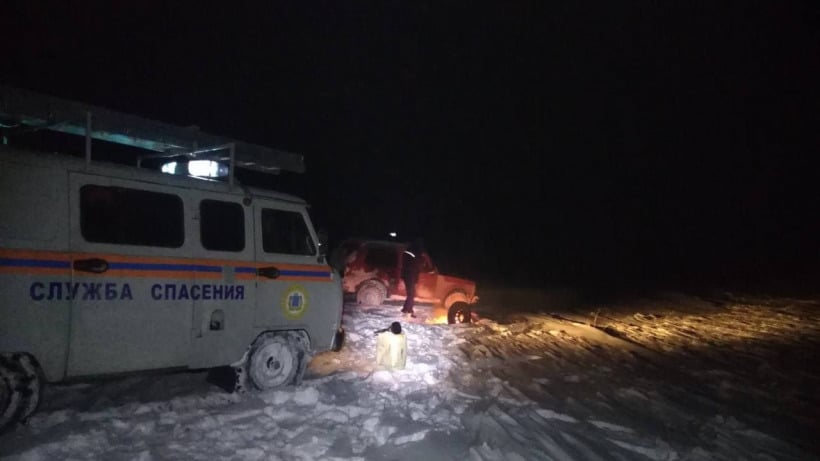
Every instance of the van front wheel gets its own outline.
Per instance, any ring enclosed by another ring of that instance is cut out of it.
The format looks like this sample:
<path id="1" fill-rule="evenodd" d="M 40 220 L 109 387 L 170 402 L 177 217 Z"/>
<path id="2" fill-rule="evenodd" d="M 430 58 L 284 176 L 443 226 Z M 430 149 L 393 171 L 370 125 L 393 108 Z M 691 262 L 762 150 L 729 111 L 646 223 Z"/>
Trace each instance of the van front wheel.
<path id="1" fill-rule="evenodd" d="M 13 354 L 0 354 L 0 433 L 12 427 L 18 422 L 26 421 L 36 410 L 42 398 L 42 389 L 44 378 L 38 363 L 31 355 L 23 353 L 15 353 Z"/>
<path id="2" fill-rule="evenodd" d="M 4 363 L 0 362 L 0 434 L 8 428 L 12 426 L 16 421 L 18 417 L 18 412 L 21 406 L 20 395 L 16 393 L 15 388 L 16 379 L 14 375 Z"/>
<path id="3" fill-rule="evenodd" d="M 260 390 L 268 390 L 283 386 L 293 382 L 300 365 L 297 351 L 294 343 L 284 336 L 268 333 L 259 337 L 252 347 L 248 363 L 248 376 L 255 387 Z"/>

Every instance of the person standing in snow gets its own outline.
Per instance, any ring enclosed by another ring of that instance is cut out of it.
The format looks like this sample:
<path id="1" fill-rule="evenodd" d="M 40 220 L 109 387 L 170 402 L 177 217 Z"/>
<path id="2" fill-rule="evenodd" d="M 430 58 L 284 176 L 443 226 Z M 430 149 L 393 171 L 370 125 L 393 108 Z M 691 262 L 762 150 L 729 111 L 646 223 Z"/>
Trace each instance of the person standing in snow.
<path id="1" fill-rule="evenodd" d="M 419 277 L 421 266 L 423 247 L 423 241 L 420 239 L 416 239 L 407 247 L 403 254 L 402 265 L 402 278 L 405 284 L 406 290 L 406 298 L 401 312 L 415 318 L 414 309 L 414 300 L 416 293 L 416 287 Z"/>

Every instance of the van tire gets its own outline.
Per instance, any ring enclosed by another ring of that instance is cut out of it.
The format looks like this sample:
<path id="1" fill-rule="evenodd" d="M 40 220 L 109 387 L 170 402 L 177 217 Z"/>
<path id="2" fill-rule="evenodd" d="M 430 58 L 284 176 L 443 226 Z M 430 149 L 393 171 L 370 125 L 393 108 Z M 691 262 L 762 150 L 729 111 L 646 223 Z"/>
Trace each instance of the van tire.
<path id="1" fill-rule="evenodd" d="M 250 381 L 256 389 L 264 391 L 282 387 L 293 382 L 300 368 L 300 352 L 296 342 L 291 340 L 287 337 L 269 331 L 258 337 L 251 348 L 248 364 L 247 373 Z"/>
<path id="2" fill-rule="evenodd" d="M 22 353 L 0 355 L 0 433 L 12 428 L 17 422 L 24 422 L 38 409 L 42 396 L 42 388 L 44 381 L 43 375 L 38 363 L 31 355 Z"/>
<path id="3" fill-rule="evenodd" d="M 44 375 L 40 366 L 36 359 L 31 354 L 18 354 L 17 359 L 23 373 L 21 383 L 24 389 L 25 397 L 24 401 L 25 403 L 21 418 L 25 423 L 28 419 L 38 408 L 42 399 L 43 392 L 43 388 L 45 381 Z"/>
<path id="4" fill-rule="evenodd" d="M 285 332 L 288 340 L 291 344 L 296 355 L 297 363 L 297 369 L 291 383 L 297 386 L 301 385 L 304 374 L 308 364 L 311 359 L 310 350 L 310 343 L 308 335 L 303 330 L 298 330 L 294 331 L 289 331 Z"/>
<path id="5" fill-rule="evenodd" d="M 372 307 L 376 307 L 382 305 L 387 295 L 387 291 L 385 286 L 379 282 L 372 280 L 362 283 L 357 292 L 357 302 L 361 305 Z"/>
<path id="6" fill-rule="evenodd" d="M 470 305 L 464 302 L 454 302 L 450 307 L 447 314 L 448 324 L 465 323 L 471 323 L 472 319 L 472 314 Z"/>
<path id="7" fill-rule="evenodd" d="M 3 433 L 15 425 L 19 418 L 18 414 L 22 408 L 21 401 L 21 394 L 16 390 L 17 386 L 17 375 L 13 373 L 6 363 L 5 357 L 0 356 L 0 433 Z"/>
<path id="8" fill-rule="evenodd" d="M 341 350 L 344 345 L 346 334 L 344 328 L 340 327 L 334 335 L 333 344 L 331 348 L 332 352 L 337 352 L 341 351 Z"/>

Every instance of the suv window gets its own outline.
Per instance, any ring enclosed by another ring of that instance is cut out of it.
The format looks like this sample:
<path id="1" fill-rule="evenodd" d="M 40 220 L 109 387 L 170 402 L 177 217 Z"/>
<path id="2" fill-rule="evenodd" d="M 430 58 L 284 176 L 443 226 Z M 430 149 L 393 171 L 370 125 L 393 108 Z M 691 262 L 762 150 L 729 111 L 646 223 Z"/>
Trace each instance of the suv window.
<path id="1" fill-rule="evenodd" d="M 200 237 L 202 245 L 205 249 L 219 251 L 228 251 L 239 252 L 245 248 L 244 212 L 242 206 L 238 203 L 213 200 L 202 200 L 200 204 Z"/>
<path id="2" fill-rule="evenodd" d="M 422 253 L 421 258 L 422 258 L 421 263 L 421 271 L 429 273 L 437 269 L 434 266 L 430 257 L 428 253 Z"/>
<path id="3" fill-rule="evenodd" d="M 80 215 L 81 233 L 84 239 L 90 242 L 167 247 L 181 247 L 184 242 L 183 205 L 182 200 L 176 195 L 127 188 L 92 185 L 85 185 L 80 188 Z"/>
<path id="4" fill-rule="evenodd" d="M 315 247 L 307 226 L 301 213 L 289 211 L 265 208 L 261 210 L 262 237 L 263 251 L 267 253 L 293 254 L 300 255 L 312 255 L 316 252 Z"/>
<path id="5" fill-rule="evenodd" d="M 367 253 L 365 257 L 365 262 L 367 266 L 375 268 L 384 268 L 389 269 L 397 267 L 398 263 L 398 255 L 395 247 L 379 245 L 367 245 Z"/>

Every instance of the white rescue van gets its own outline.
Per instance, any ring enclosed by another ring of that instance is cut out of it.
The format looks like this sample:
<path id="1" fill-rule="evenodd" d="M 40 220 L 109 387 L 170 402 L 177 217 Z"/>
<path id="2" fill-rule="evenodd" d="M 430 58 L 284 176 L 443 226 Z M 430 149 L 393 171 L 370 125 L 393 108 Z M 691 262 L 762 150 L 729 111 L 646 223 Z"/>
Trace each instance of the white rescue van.
<path id="1" fill-rule="evenodd" d="M 0 427 L 26 418 L 37 408 L 43 384 L 77 377 L 170 368 L 204 368 L 233 365 L 237 371 L 237 383 L 251 388 L 268 389 L 299 382 L 312 353 L 341 347 L 342 291 L 339 277 L 328 265 L 303 200 L 293 196 L 219 181 L 209 181 L 123 165 L 92 162 L 68 155 L 37 153 L 0 145 Z"/>

